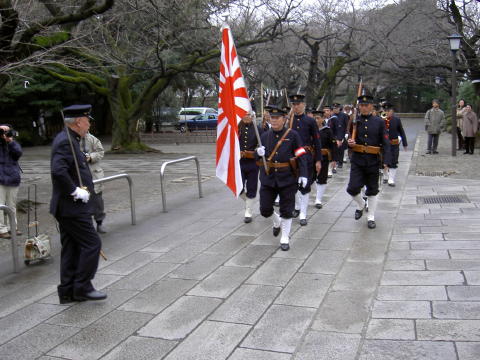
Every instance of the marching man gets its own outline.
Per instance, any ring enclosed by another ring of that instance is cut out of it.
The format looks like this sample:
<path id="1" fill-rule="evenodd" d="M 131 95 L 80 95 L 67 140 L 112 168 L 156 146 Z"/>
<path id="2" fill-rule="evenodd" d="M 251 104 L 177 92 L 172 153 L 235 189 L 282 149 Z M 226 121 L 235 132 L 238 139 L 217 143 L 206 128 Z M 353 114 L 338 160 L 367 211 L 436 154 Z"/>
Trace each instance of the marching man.
<path id="1" fill-rule="evenodd" d="M 289 238 L 295 201 L 295 195 L 298 188 L 303 189 L 308 185 L 306 151 L 302 146 L 301 138 L 295 130 L 284 127 L 286 121 L 285 112 L 277 107 L 268 107 L 271 118 L 271 129 L 262 134 L 261 139 L 263 146 L 257 148 L 257 163 L 260 167 L 260 212 L 262 216 L 267 217 L 273 216 L 273 234 L 276 238 L 281 233 L 280 246 L 283 251 L 289 250 Z M 279 214 L 274 211 L 274 203 L 276 196 L 280 195 Z M 266 157 L 267 167 L 266 171 L 261 159 L 262 155 Z"/>
<path id="2" fill-rule="evenodd" d="M 390 146 L 390 154 L 389 159 L 391 160 L 387 163 L 388 171 L 388 181 L 386 176 L 383 183 L 388 182 L 388 186 L 395 187 L 395 179 L 396 173 L 398 166 L 399 150 L 399 146 L 401 140 L 404 150 L 406 151 L 408 146 L 405 132 L 403 128 L 402 123 L 399 117 L 395 116 L 393 105 L 387 102 L 385 102 L 383 106 L 387 114 L 385 121 L 385 126 L 389 136 Z"/>
<path id="3" fill-rule="evenodd" d="M 367 222 L 369 230 L 376 228 L 375 217 L 375 212 L 377 205 L 377 195 L 379 191 L 379 169 L 381 169 L 381 154 L 382 146 L 385 154 L 384 164 L 389 162 L 389 141 L 385 129 L 385 123 L 380 117 L 372 115 L 373 107 L 373 97 L 366 95 L 362 95 L 358 99 L 360 114 L 355 120 L 353 124 L 352 136 L 348 140 L 348 144 L 352 151 L 350 177 L 347 191 L 358 206 L 355 212 L 355 220 L 361 219 L 365 206 L 365 202 L 361 195 L 362 186 L 366 186 L 365 194 L 368 202 L 368 215 Z"/>
<path id="4" fill-rule="evenodd" d="M 258 176 L 259 168 L 255 161 L 255 150 L 258 145 L 258 141 L 255 132 L 254 126 L 256 126 L 253 122 L 252 115 L 248 114 L 240 121 L 239 126 L 240 161 L 240 165 L 244 191 L 246 186 L 245 203 L 245 213 L 244 222 L 249 224 L 252 220 L 253 210 L 253 203 L 257 193 L 258 185 Z M 262 129 L 257 127 L 260 134 L 262 133 Z"/>

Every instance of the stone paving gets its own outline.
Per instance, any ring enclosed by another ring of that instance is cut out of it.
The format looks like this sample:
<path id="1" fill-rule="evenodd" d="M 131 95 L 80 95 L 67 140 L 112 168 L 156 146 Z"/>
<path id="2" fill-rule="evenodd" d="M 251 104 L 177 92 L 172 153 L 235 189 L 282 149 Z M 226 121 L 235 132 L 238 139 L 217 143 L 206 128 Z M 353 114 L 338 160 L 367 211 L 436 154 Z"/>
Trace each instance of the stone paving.
<path id="1" fill-rule="evenodd" d="M 51 263 L 34 266 L 0 280 L 0 359 L 174 359 L 285 360 L 289 359 L 342 360 L 388 360 L 393 359 L 472 360 L 480 357 L 480 180 L 419 176 L 409 173 L 410 166 L 423 150 L 419 144 L 414 151 L 402 152 L 396 188 L 384 186 L 380 196 L 375 230 L 367 230 L 365 218 L 353 220 L 354 207 L 345 191 L 349 168 L 339 171 L 328 185 L 324 209 L 316 210 L 311 197 L 309 225 L 301 228 L 295 219 L 292 229 L 291 251 L 280 252 L 277 238 L 272 237 L 270 221 L 257 215 L 251 224 L 243 224 L 242 201 L 234 199 L 218 181 L 205 182 L 205 198 L 194 200 L 194 189 L 186 190 L 184 196 L 173 199 L 169 213 L 161 213 L 157 207 L 140 210 L 138 225 L 118 227 L 104 236 L 104 249 L 110 259 L 102 262 L 94 285 L 107 291 L 109 296 L 106 301 L 59 305 L 55 290 L 58 279 L 58 257 Z M 448 195 L 467 195 L 468 203 L 417 205 L 417 196 Z M 128 213 L 123 218 L 128 224 Z"/>

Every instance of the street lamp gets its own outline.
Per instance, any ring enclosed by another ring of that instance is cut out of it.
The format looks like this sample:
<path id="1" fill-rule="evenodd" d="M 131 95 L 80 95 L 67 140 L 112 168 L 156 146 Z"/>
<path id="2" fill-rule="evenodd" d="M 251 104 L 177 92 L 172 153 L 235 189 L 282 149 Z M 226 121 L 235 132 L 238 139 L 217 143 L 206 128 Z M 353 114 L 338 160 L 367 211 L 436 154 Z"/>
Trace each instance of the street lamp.
<path id="1" fill-rule="evenodd" d="M 456 33 L 448 37 L 450 48 L 452 55 L 452 107 L 452 122 L 451 133 L 452 137 L 451 144 L 452 148 L 451 150 L 452 156 L 456 156 L 456 139 L 457 133 L 456 126 L 456 86 L 457 88 L 456 79 L 456 53 L 460 47 L 460 43 L 462 38 L 463 37 Z"/>

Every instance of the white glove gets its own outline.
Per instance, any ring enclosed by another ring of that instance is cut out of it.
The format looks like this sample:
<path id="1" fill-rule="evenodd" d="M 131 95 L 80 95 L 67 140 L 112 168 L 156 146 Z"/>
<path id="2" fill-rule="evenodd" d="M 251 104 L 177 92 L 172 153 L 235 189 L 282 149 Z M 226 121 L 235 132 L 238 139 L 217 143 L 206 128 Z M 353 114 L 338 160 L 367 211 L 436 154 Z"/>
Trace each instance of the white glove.
<path id="1" fill-rule="evenodd" d="M 304 188 L 308 185 L 307 184 L 308 181 L 306 177 L 299 177 L 298 182 L 299 185 Z"/>
<path id="2" fill-rule="evenodd" d="M 264 156 L 265 154 L 265 147 L 263 146 L 261 146 L 257 148 L 256 151 L 259 156 Z"/>
<path id="3" fill-rule="evenodd" d="M 345 137 L 346 140 L 348 140 L 348 138 L 349 134 L 347 132 L 344 137 Z"/>
<path id="4" fill-rule="evenodd" d="M 90 193 L 86 190 L 79 187 L 76 187 L 75 191 L 71 194 L 76 202 L 76 200 L 80 200 L 85 203 L 86 203 L 89 201 Z"/>

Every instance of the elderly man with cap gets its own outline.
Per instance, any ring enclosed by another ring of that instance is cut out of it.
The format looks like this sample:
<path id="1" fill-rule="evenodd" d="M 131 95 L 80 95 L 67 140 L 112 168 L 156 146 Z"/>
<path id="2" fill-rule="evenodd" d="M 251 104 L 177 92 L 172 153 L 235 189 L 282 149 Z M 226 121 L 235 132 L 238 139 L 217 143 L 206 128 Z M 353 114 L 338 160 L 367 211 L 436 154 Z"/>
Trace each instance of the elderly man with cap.
<path id="1" fill-rule="evenodd" d="M 289 97 L 293 112 L 293 117 L 291 115 L 289 127 L 297 132 L 300 136 L 303 146 L 307 152 L 306 157 L 308 174 L 307 175 L 307 184 L 299 186 L 299 190 L 296 196 L 294 217 L 299 216 L 301 226 L 307 225 L 307 212 L 309 197 L 311 190 L 311 186 L 321 169 L 321 145 L 320 136 L 317 124 L 315 120 L 305 114 L 305 108 L 304 95 L 296 94 Z"/>
<path id="2" fill-rule="evenodd" d="M 306 151 L 302 146 L 302 140 L 296 131 L 285 127 L 285 112 L 277 107 L 268 107 L 271 117 L 271 128 L 262 134 L 261 139 L 263 146 L 257 148 L 257 163 L 260 167 L 260 212 L 262 216 L 267 217 L 273 216 L 273 235 L 278 236 L 281 230 L 280 246 L 283 251 L 289 250 L 289 239 L 296 194 L 299 184 L 304 188 L 307 184 L 307 166 Z M 274 211 L 274 201 L 278 194 L 280 196 L 279 207 L 279 214 Z M 267 172 L 262 162 L 260 156 L 265 156 L 267 164 Z"/>
<path id="3" fill-rule="evenodd" d="M 361 195 L 361 191 L 362 187 L 366 186 L 365 194 L 368 200 L 368 216 L 367 220 L 368 228 L 372 229 L 376 227 L 375 218 L 375 213 L 377 205 L 377 195 L 379 191 L 379 170 L 381 167 L 381 156 L 382 147 L 385 155 L 384 164 L 389 162 L 389 143 L 388 136 L 385 129 L 385 122 L 379 117 L 372 115 L 373 107 L 373 97 L 366 95 L 362 95 L 358 99 L 360 113 L 353 123 L 352 137 L 348 139 L 348 144 L 352 150 L 350 179 L 347 187 L 347 191 L 358 206 L 355 212 L 356 221 L 362 217 L 365 206 L 365 202 Z"/>
<path id="4" fill-rule="evenodd" d="M 401 141 L 405 152 L 408 145 L 406 135 L 402 125 L 401 119 L 395 115 L 394 108 L 392 104 L 386 101 L 385 101 L 382 106 L 386 112 L 385 123 L 386 130 L 388 134 L 390 145 L 390 151 L 389 162 L 386 163 L 387 167 L 387 175 L 384 171 L 384 183 L 388 182 L 388 186 L 395 187 L 395 177 L 398 166 L 399 150 L 399 145 Z"/>
<path id="5" fill-rule="evenodd" d="M 252 114 L 247 114 L 239 123 L 239 133 L 240 156 L 241 154 L 240 165 L 242 178 L 244 189 L 242 192 L 242 197 L 244 194 L 245 202 L 245 209 L 244 222 L 249 224 L 252 220 L 253 212 L 253 204 L 257 193 L 259 168 L 255 160 L 255 151 L 258 146 L 258 142 L 254 128 L 256 125 L 260 135 L 263 131 L 262 128 L 258 126 L 254 123 Z"/>
<path id="6" fill-rule="evenodd" d="M 92 217 L 93 213 L 92 205 L 90 201 L 90 194 L 94 192 L 92 177 L 85 154 L 80 150 L 80 140 L 87 134 L 90 127 L 90 117 L 91 105 L 73 105 L 63 110 L 65 129 L 57 135 L 52 144 L 51 161 L 51 175 L 53 188 L 50 206 L 50 211 L 59 223 L 61 245 L 60 284 L 58 288 L 59 302 L 63 304 L 75 301 L 96 300 L 102 300 L 108 297 L 105 293 L 95 290 L 91 282 L 97 270 L 101 246 L 101 240 L 93 225 Z"/>

